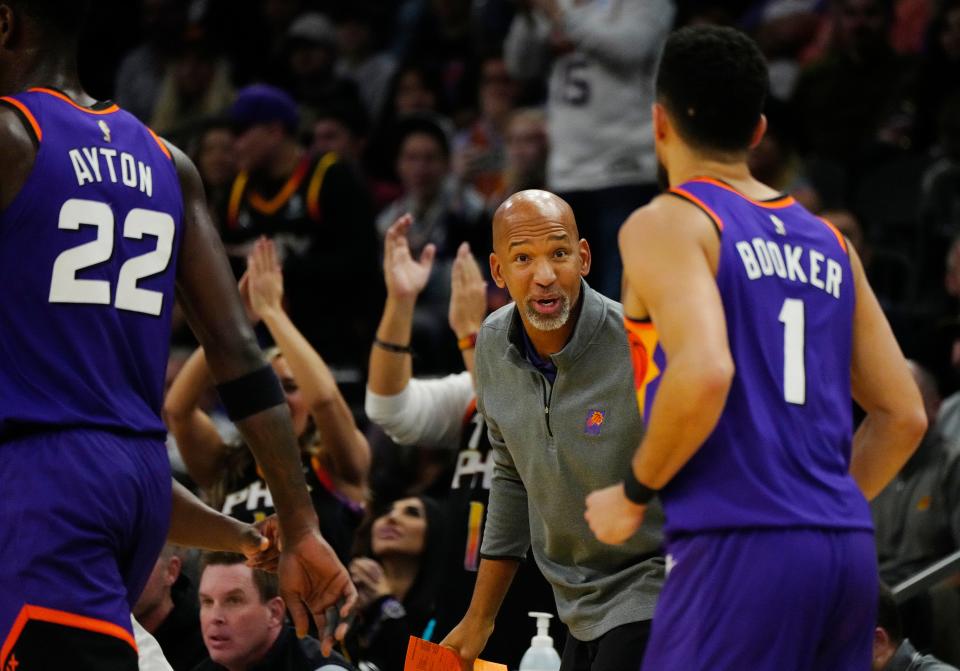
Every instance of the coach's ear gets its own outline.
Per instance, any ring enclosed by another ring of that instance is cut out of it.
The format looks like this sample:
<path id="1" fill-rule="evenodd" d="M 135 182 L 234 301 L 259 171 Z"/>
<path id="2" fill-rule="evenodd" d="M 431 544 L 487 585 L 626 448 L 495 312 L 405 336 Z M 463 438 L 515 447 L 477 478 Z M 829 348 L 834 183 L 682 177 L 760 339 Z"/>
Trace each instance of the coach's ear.
<path id="1" fill-rule="evenodd" d="M 762 113 L 753 132 L 750 143 L 749 148 L 754 149 L 761 141 L 768 127 L 767 117 Z"/>
<path id="2" fill-rule="evenodd" d="M 501 264 L 495 252 L 492 252 L 489 257 L 491 276 L 497 286 L 502 289 L 505 288 L 506 284 L 503 276 Z"/>

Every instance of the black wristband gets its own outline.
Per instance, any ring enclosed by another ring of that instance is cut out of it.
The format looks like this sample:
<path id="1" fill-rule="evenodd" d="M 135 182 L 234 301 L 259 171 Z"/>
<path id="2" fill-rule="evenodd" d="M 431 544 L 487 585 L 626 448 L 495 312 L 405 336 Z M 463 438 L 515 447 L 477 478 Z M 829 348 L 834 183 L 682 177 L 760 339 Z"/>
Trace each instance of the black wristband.
<path id="1" fill-rule="evenodd" d="M 401 345 L 384 341 L 376 337 L 373 344 L 391 353 L 408 354 L 412 354 L 414 349 L 409 345 Z"/>
<path id="2" fill-rule="evenodd" d="M 630 501 L 638 505 L 646 505 L 657 495 L 658 491 L 650 488 L 639 482 L 636 478 L 631 467 L 626 478 L 624 480 L 624 487 L 626 498 Z"/>
<path id="3" fill-rule="evenodd" d="M 217 386 L 217 390 L 229 417 L 232 422 L 239 421 L 264 410 L 278 406 L 286 403 L 286 398 L 275 373 L 270 365 L 266 365 L 261 368 L 239 378 L 224 383 Z"/>

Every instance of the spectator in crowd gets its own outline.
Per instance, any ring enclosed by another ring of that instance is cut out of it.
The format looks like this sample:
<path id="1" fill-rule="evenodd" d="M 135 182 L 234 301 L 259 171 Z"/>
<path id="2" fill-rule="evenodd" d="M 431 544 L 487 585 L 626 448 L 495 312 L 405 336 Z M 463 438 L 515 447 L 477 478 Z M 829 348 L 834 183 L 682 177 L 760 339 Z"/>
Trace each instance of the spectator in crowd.
<path id="1" fill-rule="evenodd" d="M 207 198 L 208 208 L 215 223 L 219 225 L 218 217 L 222 214 L 222 204 L 227 201 L 229 190 L 237 174 L 237 164 L 234 150 L 235 138 L 231 124 L 225 119 L 214 118 L 207 121 L 197 134 L 191 154 L 202 179 Z"/>
<path id="2" fill-rule="evenodd" d="M 942 112 L 947 101 L 960 94 L 960 0 L 943 0 L 937 4 L 937 11 L 929 27 L 927 46 L 919 71 L 917 102 L 916 144 L 920 148 L 928 148 L 936 140 Z"/>
<path id="3" fill-rule="evenodd" d="M 177 53 L 166 68 L 149 124 L 155 132 L 182 146 L 188 146 L 194 135 L 206 119 L 223 113 L 233 101 L 235 94 L 231 80 L 229 63 L 217 51 L 198 27 L 194 26 L 189 31 Z"/>
<path id="4" fill-rule="evenodd" d="M 406 63 L 396 71 L 389 87 L 385 104 L 382 113 L 377 122 L 366 158 L 369 172 L 378 179 L 397 181 L 395 161 L 395 146 L 401 125 L 407 117 L 430 114 L 443 115 L 448 110 L 447 97 L 443 90 L 442 83 L 435 67 L 427 64 Z"/>
<path id="5" fill-rule="evenodd" d="M 262 239 L 257 243 L 240 286 L 251 320 L 263 321 L 278 346 L 269 358 L 284 388 L 301 448 L 304 472 L 324 536 L 340 557 L 348 557 L 353 535 L 361 520 L 369 468 L 369 448 L 325 363 L 295 327 L 282 309 L 283 279 L 273 243 Z M 273 512 L 272 497 L 249 450 L 241 443 L 227 444 L 198 404 L 211 382 L 203 349 L 198 349 L 180 372 L 167 396 L 164 414 L 192 479 L 205 491 L 212 505 L 227 514 L 245 521 L 260 521 Z"/>
<path id="6" fill-rule="evenodd" d="M 935 379 L 929 372 L 914 362 L 910 362 L 911 371 L 920 389 L 929 422 L 929 429 L 917 450 L 893 481 L 871 502 L 882 579 L 890 584 L 895 584 L 960 548 L 960 434 L 944 435 L 942 423 L 936 421 L 941 402 Z"/>
<path id="7" fill-rule="evenodd" d="M 494 210 L 509 196 L 522 190 L 546 188 L 546 169 L 549 152 L 549 144 L 545 114 L 540 109 L 524 108 L 516 111 L 511 115 L 506 131 L 506 156 L 503 181 L 500 190 L 492 195 L 488 200 L 489 209 Z"/>
<path id="8" fill-rule="evenodd" d="M 475 339 L 486 312 L 486 284 L 466 242 L 460 246 L 452 271 L 449 326 L 461 349 L 466 371 L 436 379 L 412 378 L 412 356 L 401 346 L 410 342 L 415 304 L 430 275 L 429 262 L 412 257 L 406 235 L 413 220 L 408 214 L 395 222 L 387 232 L 384 253 L 384 271 L 387 287 L 387 300 L 371 353 L 365 409 L 370 420 L 382 427 L 397 444 L 440 449 L 455 457 L 455 467 L 444 503 L 450 518 L 448 554 L 443 564 L 446 588 L 438 601 L 435 634 L 438 640 L 446 635 L 466 610 L 475 584 L 494 461 L 483 417 L 477 411 L 472 377 Z M 556 613 L 550 589 L 532 561 L 523 562 L 501 612 L 500 625 L 485 648 L 488 659 L 517 662 L 529 644 L 527 611 L 536 610 Z"/>
<path id="9" fill-rule="evenodd" d="M 378 119 L 382 113 L 391 81 L 397 68 L 397 62 L 391 53 L 380 48 L 380 35 L 383 29 L 384 13 L 382 6 L 371 0 L 357 0 L 343 5 L 335 16 L 339 56 L 336 66 L 336 74 L 351 81 L 358 87 L 368 118 Z"/>
<path id="10" fill-rule="evenodd" d="M 369 196 L 352 168 L 332 154 L 313 155 L 301 146 L 295 137 L 299 117 L 296 104 L 286 93 L 264 84 L 243 88 L 229 114 L 238 131 L 235 151 L 240 172 L 232 184 L 221 222 L 221 235 L 239 277 L 251 244 L 263 234 L 274 240 L 283 262 L 291 319 L 331 365 L 349 370 L 359 378 L 375 318 L 373 311 L 382 292 L 376 264 L 376 242 Z M 316 288 L 329 283 L 350 284 L 351 300 L 343 300 L 337 292 L 318 292 Z"/>
<path id="11" fill-rule="evenodd" d="M 411 248 L 417 255 L 424 251 L 429 259 L 436 259 L 429 281 L 416 310 L 414 336 L 418 351 L 436 353 L 435 360 L 426 363 L 440 366 L 440 370 L 446 370 L 445 365 L 454 365 L 459 357 L 454 350 L 449 350 L 444 324 L 449 301 L 450 269 L 460 242 L 467 241 L 476 249 L 486 248 L 485 204 L 481 196 L 463 184 L 451 173 L 448 137 L 439 124 L 427 117 L 413 117 L 403 122 L 396 158 L 396 168 L 405 194 L 384 209 L 377 219 L 377 230 L 383 238 L 393 222 L 405 213 L 411 213 L 413 221 L 408 234 Z"/>
<path id="12" fill-rule="evenodd" d="M 771 95 L 775 99 L 788 100 L 793 92 L 800 70 L 800 62 L 804 52 L 815 39 L 821 27 L 820 9 L 824 0 L 769 0 L 755 4 L 755 10 L 744 19 L 742 27 L 754 33 L 758 44 L 767 59 L 770 73 Z"/>
<path id="13" fill-rule="evenodd" d="M 547 185 L 570 203 L 585 238 L 591 240 L 597 257 L 595 288 L 607 297 L 619 298 L 621 269 L 616 240 L 618 228 L 633 210 L 649 201 L 657 192 L 657 162 L 654 154 L 651 110 L 656 61 L 674 19 L 674 4 L 669 0 L 576 3 L 571 0 L 529 0 L 521 4 L 505 42 L 504 53 L 509 71 L 519 79 L 538 78 L 549 70 L 548 112 L 551 149 Z"/>
<path id="14" fill-rule="evenodd" d="M 879 596 L 877 624 L 874 637 L 871 671 L 958 671 L 955 667 L 949 665 L 930 655 L 921 655 L 914 647 L 910 640 L 904 636 L 900 614 L 893 594 L 885 584 L 881 583 Z"/>
<path id="15" fill-rule="evenodd" d="M 182 572 L 183 564 L 182 558 L 175 546 L 167 544 L 163 549 L 132 612 L 143 628 L 154 637 L 174 671 L 189 671 L 207 656 L 200 630 L 199 615 L 194 592 L 186 575 Z"/>
<path id="16" fill-rule="evenodd" d="M 476 53 L 473 29 L 471 25 L 471 0 L 407 0 L 398 12 L 394 46 L 394 52 L 400 62 L 418 61 L 439 63 L 443 80 L 452 92 L 460 85 Z"/>
<path id="17" fill-rule="evenodd" d="M 465 669 L 481 653 L 493 629 L 499 605 L 529 549 L 554 590 L 558 611 L 570 632 L 563 652 L 565 671 L 622 671 L 641 658 L 649 633 L 654 604 L 663 582 L 662 509 L 653 501 L 643 528 L 621 546 L 601 544 L 591 533 L 584 516 L 584 499 L 597 486 L 621 480 L 643 431 L 632 377 L 623 370 L 630 358 L 621 305 L 592 290 L 583 280 L 591 268 L 590 246 L 579 235 L 571 207 L 555 195 L 541 191 L 523 191 L 506 200 L 494 216 L 491 271 L 497 286 L 506 287 L 515 303 L 496 311 L 483 323 L 476 345 L 477 406 L 484 418 L 493 450 L 494 469 L 477 581 L 469 610 L 442 643 L 456 650 Z"/>
<path id="18" fill-rule="evenodd" d="M 960 434 L 944 434 L 942 423 L 936 421 L 941 403 L 936 381 L 929 372 L 914 362 L 910 362 L 911 371 L 921 392 L 930 427 L 917 450 L 893 481 L 871 502 L 881 579 L 891 585 L 895 585 L 960 548 Z M 942 648 L 936 625 L 940 619 L 953 623 L 952 632 L 960 621 L 960 613 L 956 600 L 934 598 L 933 593 L 924 593 L 903 604 L 908 634 L 921 649 Z"/>
<path id="19" fill-rule="evenodd" d="M 504 189 L 505 148 L 505 137 L 517 96 L 517 87 L 508 73 L 502 57 L 494 56 L 484 60 L 480 67 L 480 80 L 478 88 L 479 116 L 472 124 L 457 135 L 454 142 L 454 168 L 456 173 L 486 199 Z"/>
<path id="20" fill-rule="evenodd" d="M 195 671 L 333 671 L 354 669 L 338 654 L 322 655 L 320 642 L 308 636 L 298 640 L 293 628 L 285 624 L 285 605 L 278 592 L 278 584 L 275 575 L 248 567 L 244 555 L 218 552 L 203 556 L 199 588 L 200 626 L 209 658 L 194 667 Z"/>
<path id="21" fill-rule="evenodd" d="M 337 32 L 331 21 L 323 14 L 311 12 L 299 16 L 289 27 L 285 46 L 286 60 L 285 73 L 288 79 L 285 86 L 302 106 L 305 126 L 309 127 L 314 118 L 316 108 L 338 104 L 343 104 L 362 107 L 359 90 L 354 82 L 339 76 L 335 70 L 337 59 Z"/>
<path id="22" fill-rule="evenodd" d="M 183 0 L 141 0 L 140 28 L 145 41 L 128 53 L 120 63 L 116 79 L 114 98 L 119 105 L 145 123 L 149 122 L 154 112 L 167 66 L 178 52 L 178 46 L 187 22 L 187 3 Z"/>
<path id="23" fill-rule="evenodd" d="M 802 72 L 792 101 L 804 151 L 848 167 L 882 139 L 901 140 L 910 126 L 901 127 L 905 105 L 911 94 L 912 69 L 910 63 L 891 49 L 888 38 L 893 16 L 892 3 L 885 0 L 835 0 L 833 10 L 832 39 L 829 48 L 822 58 L 806 67 Z"/>
<path id="24" fill-rule="evenodd" d="M 348 641 L 351 657 L 362 663 L 371 664 L 379 671 L 402 671 L 407 644 L 411 635 L 429 639 L 434 626 L 437 598 L 445 587 L 445 577 L 442 571 L 445 548 L 446 524 L 442 506 L 438 501 L 423 496 L 394 501 L 373 518 L 371 524 L 360 532 L 358 540 L 359 554 L 350 564 L 351 576 L 358 590 L 358 620 Z"/>

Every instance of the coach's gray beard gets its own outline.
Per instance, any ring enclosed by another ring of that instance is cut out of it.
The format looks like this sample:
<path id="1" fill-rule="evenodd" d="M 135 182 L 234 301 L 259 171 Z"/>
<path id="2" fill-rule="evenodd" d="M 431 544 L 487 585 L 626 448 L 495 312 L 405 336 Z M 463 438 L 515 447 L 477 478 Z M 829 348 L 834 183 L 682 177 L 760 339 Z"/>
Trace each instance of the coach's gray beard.
<path id="1" fill-rule="evenodd" d="M 541 331 L 552 331 L 562 328 L 567 322 L 571 314 L 570 301 L 566 295 L 562 294 L 559 299 L 561 304 L 560 310 L 556 315 L 550 316 L 546 316 L 536 311 L 529 300 L 526 305 L 526 310 L 529 323 L 535 328 Z"/>

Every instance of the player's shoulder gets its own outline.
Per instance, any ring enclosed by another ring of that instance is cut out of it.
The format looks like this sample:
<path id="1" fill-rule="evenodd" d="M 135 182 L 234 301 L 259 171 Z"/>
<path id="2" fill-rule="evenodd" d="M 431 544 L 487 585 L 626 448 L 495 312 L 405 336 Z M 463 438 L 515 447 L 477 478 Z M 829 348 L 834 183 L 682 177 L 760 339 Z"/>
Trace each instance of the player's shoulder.
<path id="1" fill-rule="evenodd" d="M 11 106 L 0 104 L 0 154 L 3 158 L 0 162 L 0 213 L 8 206 L 19 192 L 33 167 L 36 156 L 37 138 L 31 135 L 17 111 Z"/>
<path id="2" fill-rule="evenodd" d="M 677 240 L 685 238 L 698 239 L 705 235 L 715 235 L 715 227 L 708 214 L 694 203 L 667 192 L 656 197 L 649 203 L 635 210 L 626 220 L 619 232 L 621 248 L 626 245 L 633 246 L 641 242 L 654 242 L 659 239 L 670 240 Z"/>

